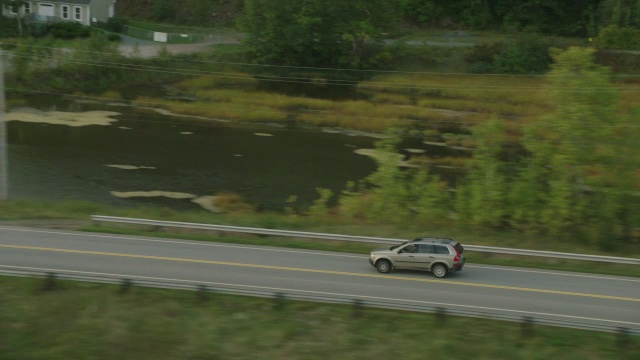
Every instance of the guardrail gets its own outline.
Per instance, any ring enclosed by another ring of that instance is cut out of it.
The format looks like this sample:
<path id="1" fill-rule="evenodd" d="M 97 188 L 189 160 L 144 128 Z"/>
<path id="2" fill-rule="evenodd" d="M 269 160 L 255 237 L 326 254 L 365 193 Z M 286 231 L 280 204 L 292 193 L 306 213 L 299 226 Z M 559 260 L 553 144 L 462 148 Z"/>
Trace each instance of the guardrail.
<path id="1" fill-rule="evenodd" d="M 158 228 L 183 228 L 207 230 L 220 232 L 241 233 L 316 239 L 382 244 L 398 244 L 407 241 L 407 239 L 400 239 L 333 234 L 310 232 L 257 228 L 223 225 L 180 222 L 118 217 L 97 215 L 92 215 L 91 220 L 97 223 L 107 222 L 151 226 Z M 464 244 L 465 250 L 476 252 L 480 252 L 515 255 L 565 259 L 636 265 L 640 265 L 640 259 L 593 255 L 531 250 L 496 247 L 470 245 Z"/>
<path id="2" fill-rule="evenodd" d="M 554 319 L 552 314 L 548 317 L 505 311 L 489 311 L 471 310 L 453 305 L 433 305 L 395 299 L 393 301 L 372 297 L 361 297 L 332 293 L 307 291 L 291 289 L 278 289 L 256 286 L 247 286 L 174 279 L 166 279 L 128 275 L 85 272 L 48 269 L 38 269 L 13 266 L 0 266 L 0 275 L 26 277 L 39 277 L 44 279 L 42 290 L 55 290 L 57 279 L 113 284 L 120 284 L 120 293 L 126 293 L 134 286 L 197 291 L 200 298 L 206 298 L 208 293 L 217 293 L 270 298 L 274 299 L 274 307 L 283 306 L 284 300 L 309 301 L 316 302 L 353 305 L 355 316 L 366 307 L 430 313 L 434 313 L 441 317 L 445 317 L 449 315 L 492 319 L 505 321 L 520 322 L 524 336 L 532 332 L 535 324 L 617 333 L 620 341 L 625 341 L 629 335 L 640 335 L 640 328 L 631 328 L 615 325 L 611 325 L 616 321 L 580 322 L 563 318 L 559 315 Z"/>

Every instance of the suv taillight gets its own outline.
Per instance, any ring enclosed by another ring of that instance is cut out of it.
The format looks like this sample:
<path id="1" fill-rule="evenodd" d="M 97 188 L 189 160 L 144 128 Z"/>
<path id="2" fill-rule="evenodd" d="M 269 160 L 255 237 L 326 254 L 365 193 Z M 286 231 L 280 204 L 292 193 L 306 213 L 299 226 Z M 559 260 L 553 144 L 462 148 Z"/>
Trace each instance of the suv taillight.
<path id="1" fill-rule="evenodd" d="M 454 248 L 456 252 L 456 256 L 454 257 L 454 261 L 457 262 L 461 261 L 460 260 L 460 254 L 457 249 Z"/>

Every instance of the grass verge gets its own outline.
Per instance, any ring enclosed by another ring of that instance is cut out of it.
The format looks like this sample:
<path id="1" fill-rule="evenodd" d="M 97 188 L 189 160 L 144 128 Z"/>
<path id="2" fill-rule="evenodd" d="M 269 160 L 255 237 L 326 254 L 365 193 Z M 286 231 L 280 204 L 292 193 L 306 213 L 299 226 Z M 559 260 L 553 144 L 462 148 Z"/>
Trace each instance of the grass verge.
<path id="1" fill-rule="evenodd" d="M 0 277 L 0 302 L 7 311 L 0 312 L 0 357 L 8 359 L 206 359 L 368 359 L 381 357 L 407 359 L 444 358 L 455 354 L 459 358 L 484 359 L 637 359 L 640 352 L 640 337 L 534 325 L 530 328 L 520 323 L 366 308 L 357 310 L 354 306 L 256 298 L 210 293 L 203 297 L 194 292 L 134 287 L 124 294 L 118 286 L 56 280 L 54 290 L 44 291 L 43 279 Z"/>

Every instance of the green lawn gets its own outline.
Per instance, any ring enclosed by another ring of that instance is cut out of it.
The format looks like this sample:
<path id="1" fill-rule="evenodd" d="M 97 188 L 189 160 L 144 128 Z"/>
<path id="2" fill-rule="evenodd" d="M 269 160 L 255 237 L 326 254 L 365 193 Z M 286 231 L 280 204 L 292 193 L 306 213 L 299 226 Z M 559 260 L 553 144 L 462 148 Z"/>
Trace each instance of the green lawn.
<path id="1" fill-rule="evenodd" d="M 359 310 L 352 306 L 256 298 L 209 293 L 203 300 L 194 291 L 176 291 L 134 287 L 122 295 L 118 286 L 99 284 L 57 281 L 55 290 L 43 291 L 43 279 L 0 277 L 0 359 L 45 360 L 68 359 L 270 359 L 363 359 L 382 358 L 407 359 L 444 359 L 448 358 L 475 359 L 618 359 L 640 359 L 640 337 L 535 325 L 529 330 L 520 323 L 428 314 L 364 308 Z"/>

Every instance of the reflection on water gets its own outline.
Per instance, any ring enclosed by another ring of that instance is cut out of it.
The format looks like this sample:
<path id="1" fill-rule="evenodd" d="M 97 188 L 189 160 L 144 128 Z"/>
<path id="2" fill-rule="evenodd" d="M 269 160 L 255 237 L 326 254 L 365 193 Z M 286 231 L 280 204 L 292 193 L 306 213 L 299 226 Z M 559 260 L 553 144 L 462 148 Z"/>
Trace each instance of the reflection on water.
<path id="1" fill-rule="evenodd" d="M 113 193 L 147 192 L 188 193 L 197 198 L 229 191 L 238 193 L 251 203 L 263 209 L 282 209 L 288 196 L 297 195 L 300 205 L 308 205 L 318 197 L 315 188 L 328 188 L 339 192 L 348 181 L 361 180 L 376 168 L 372 159 L 354 153 L 354 148 L 373 148 L 374 138 L 325 133 L 321 131 L 221 124 L 185 124 L 174 117 L 136 113 L 129 107 L 112 107 L 102 104 L 81 104 L 61 101 L 58 97 L 55 102 L 37 105 L 41 111 L 115 111 L 123 114 L 109 117 L 116 120 L 107 125 L 71 126 L 38 122 L 10 121 L 8 125 L 9 151 L 9 195 L 10 199 L 27 198 L 57 199 L 74 198 L 114 205 L 130 205 L 149 204 L 174 208 L 200 208 L 188 199 L 174 199 L 170 197 L 115 197 Z M 77 118 L 60 112 L 58 117 Z"/>

